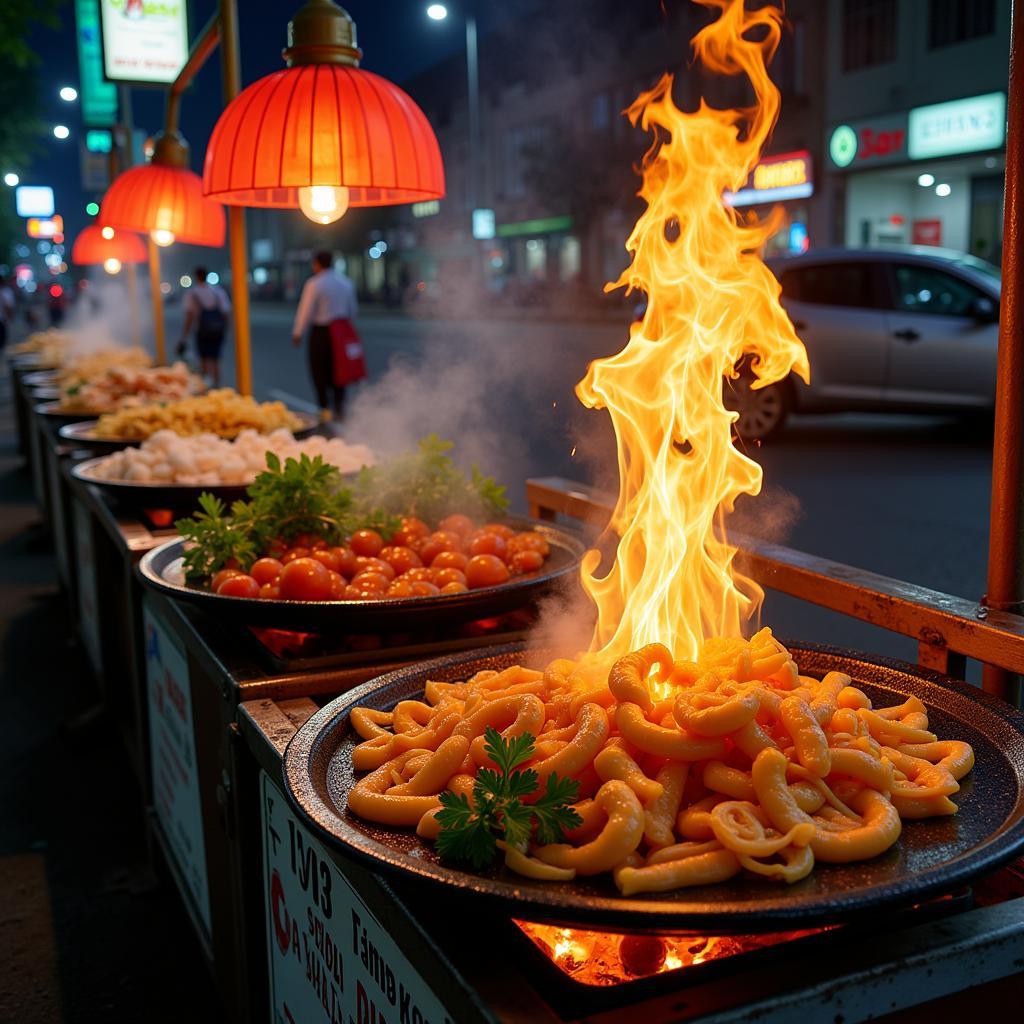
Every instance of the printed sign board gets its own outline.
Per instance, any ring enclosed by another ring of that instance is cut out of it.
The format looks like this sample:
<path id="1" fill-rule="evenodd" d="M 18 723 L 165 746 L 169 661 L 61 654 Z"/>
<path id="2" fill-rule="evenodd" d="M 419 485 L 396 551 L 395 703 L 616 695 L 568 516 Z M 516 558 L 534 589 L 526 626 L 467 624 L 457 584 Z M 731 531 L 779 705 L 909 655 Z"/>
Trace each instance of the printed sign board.
<path id="1" fill-rule="evenodd" d="M 804 150 L 765 157 L 755 166 L 743 188 L 735 192 L 726 192 L 723 197 L 727 205 L 735 207 L 810 197 L 814 193 L 811 153 Z"/>
<path id="2" fill-rule="evenodd" d="M 104 80 L 99 9 L 99 0 L 75 0 L 75 14 L 79 75 L 79 85 L 82 119 L 85 125 L 110 127 L 116 123 L 118 111 L 118 98 L 116 86 Z"/>
<path id="3" fill-rule="evenodd" d="M 454 1024 L 439 1000 L 401 952 L 394 940 L 338 869 L 323 847 L 293 814 L 284 796 L 266 773 L 261 773 L 262 826 L 264 849 L 264 881 L 272 1021 L 277 1024 L 371 1024 L 405 1021 L 411 1024 Z"/>
<path id="4" fill-rule="evenodd" d="M 1006 118 L 1006 96 L 1002 91 L 979 96 L 915 108 L 910 111 L 908 149 L 911 160 L 924 159 L 1000 148 L 1005 141 Z"/>
<path id="5" fill-rule="evenodd" d="M 168 84 L 174 81 L 187 59 L 189 52 L 186 0 L 100 0 L 104 65 L 104 74 L 107 80 L 140 84 Z"/>
<path id="6" fill-rule="evenodd" d="M 187 891 L 183 894 L 209 936 L 210 930 L 210 909 L 201 803 L 193 723 L 190 677 L 185 652 L 148 602 L 144 602 L 145 661 L 148 698 L 153 806 Z"/>

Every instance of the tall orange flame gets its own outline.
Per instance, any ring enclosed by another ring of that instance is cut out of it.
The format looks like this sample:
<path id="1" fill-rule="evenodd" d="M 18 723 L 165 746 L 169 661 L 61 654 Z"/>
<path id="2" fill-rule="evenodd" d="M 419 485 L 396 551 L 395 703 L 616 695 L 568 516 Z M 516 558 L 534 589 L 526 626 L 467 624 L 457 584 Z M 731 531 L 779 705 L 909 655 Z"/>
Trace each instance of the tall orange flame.
<path id="1" fill-rule="evenodd" d="M 737 416 L 723 405 L 723 382 L 748 355 L 758 388 L 785 378 L 791 371 L 809 379 L 807 355 L 778 301 L 780 287 L 757 253 L 779 222 L 746 223 L 722 201 L 722 193 L 742 188 L 776 122 L 781 98 L 765 69 L 780 41 L 782 12 L 774 7 L 746 11 L 743 0 L 696 0 L 722 14 L 693 38 L 695 57 L 708 69 L 729 76 L 746 75 L 757 100 L 750 109 L 719 110 L 702 103 L 692 115 L 679 110 L 672 101 L 672 76 L 666 75 L 628 109 L 630 119 L 655 135 L 644 160 L 641 196 L 648 204 L 627 241 L 632 263 L 608 290 L 621 286 L 646 292 L 648 309 L 621 353 L 593 362 L 575 391 L 585 406 L 609 410 L 617 439 L 620 492 L 611 524 L 619 539 L 614 565 L 603 579 L 595 574 L 600 557 L 592 551 L 584 562 L 583 583 L 599 610 L 592 649 L 613 658 L 652 641 L 666 644 L 677 659 L 693 659 L 706 637 L 738 635 L 761 603 L 761 588 L 732 569 L 735 550 L 725 539 L 724 520 L 740 494 L 758 494 L 762 479 L 761 467 L 734 447 L 731 426 Z"/>

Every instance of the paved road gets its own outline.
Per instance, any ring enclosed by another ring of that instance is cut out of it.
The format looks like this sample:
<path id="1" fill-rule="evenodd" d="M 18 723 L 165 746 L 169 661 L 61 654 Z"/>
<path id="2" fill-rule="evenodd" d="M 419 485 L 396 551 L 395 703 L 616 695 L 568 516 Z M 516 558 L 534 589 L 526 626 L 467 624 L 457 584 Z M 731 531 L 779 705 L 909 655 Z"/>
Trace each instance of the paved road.
<path id="1" fill-rule="evenodd" d="M 877 416 L 800 417 L 757 455 L 765 470 L 765 497 L 747 509 L 750 531 L 778 539 L 800 549 L 958 595 L 977 599 L 984 591 L 990 475 L 991 427 L 938 418 Z M 621 347 L 626 328 L 605 324 L 422 321 L 395 315 L 366 315 L 361 322 L 373 382 L 356 396 L 346 430 L 386 447 L 397 447 L 432 429 L 458 441 L 460 450 L 510 481 L 514 499 L 525 476 L 557 474 L 597 483 L 614 471 L 614 446 L 605 416 L 581 408 L 571 392 L 590 359 Z M 304 354 L 289 346 L 290 311 L 265 306 L 254 310 L 254 381 L 261 394 L 277 392 L 311 401 Z M 786 599 L 769 596 L 764 618 L 781 634 L 864 646 L 898 656 L 914 656 L 912 643 Z"/>

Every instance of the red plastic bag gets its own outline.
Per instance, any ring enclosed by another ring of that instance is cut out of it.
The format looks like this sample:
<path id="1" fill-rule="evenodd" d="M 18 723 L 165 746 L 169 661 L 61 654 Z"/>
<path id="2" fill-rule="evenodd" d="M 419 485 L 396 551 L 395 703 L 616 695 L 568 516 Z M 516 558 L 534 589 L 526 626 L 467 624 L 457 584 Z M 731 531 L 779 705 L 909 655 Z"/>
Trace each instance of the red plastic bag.
<path id="1" fill-rule="evenodd" d="M 363 345 L 351 321 L 345 317 L 331 322 L 329 329 L 332 343 L 333 365 L 333 382 L 335 387 L 342 387 L 364 379 L 367 375 Z"/>

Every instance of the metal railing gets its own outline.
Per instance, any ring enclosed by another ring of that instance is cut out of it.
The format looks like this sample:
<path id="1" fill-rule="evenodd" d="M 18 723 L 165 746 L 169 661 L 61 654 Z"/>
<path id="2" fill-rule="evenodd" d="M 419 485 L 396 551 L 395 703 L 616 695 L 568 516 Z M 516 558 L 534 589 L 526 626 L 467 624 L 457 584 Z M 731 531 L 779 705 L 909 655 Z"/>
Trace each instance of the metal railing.
<path id="1" fill-rule="evenodd" d="M 963 680 L 968 657 L 1015 675 L 1024 675 L 1024 616 L 988 609 L 974 602 L 734 532 L 728 538 L 739 548 L 738 565 L 765 588 L 803 600 L 916 640 L 918 647 L 918 662 L 923 666 Z M 614 505 L 614 499 L 587 486 L 558 477 L 528 479 L 526 487 L 530 516 L 544 521 L 563 516 L 601 528 L 607 524 Z M 988 688 L 1005 699 L 1010 698 L 1005 689 Z"/>

